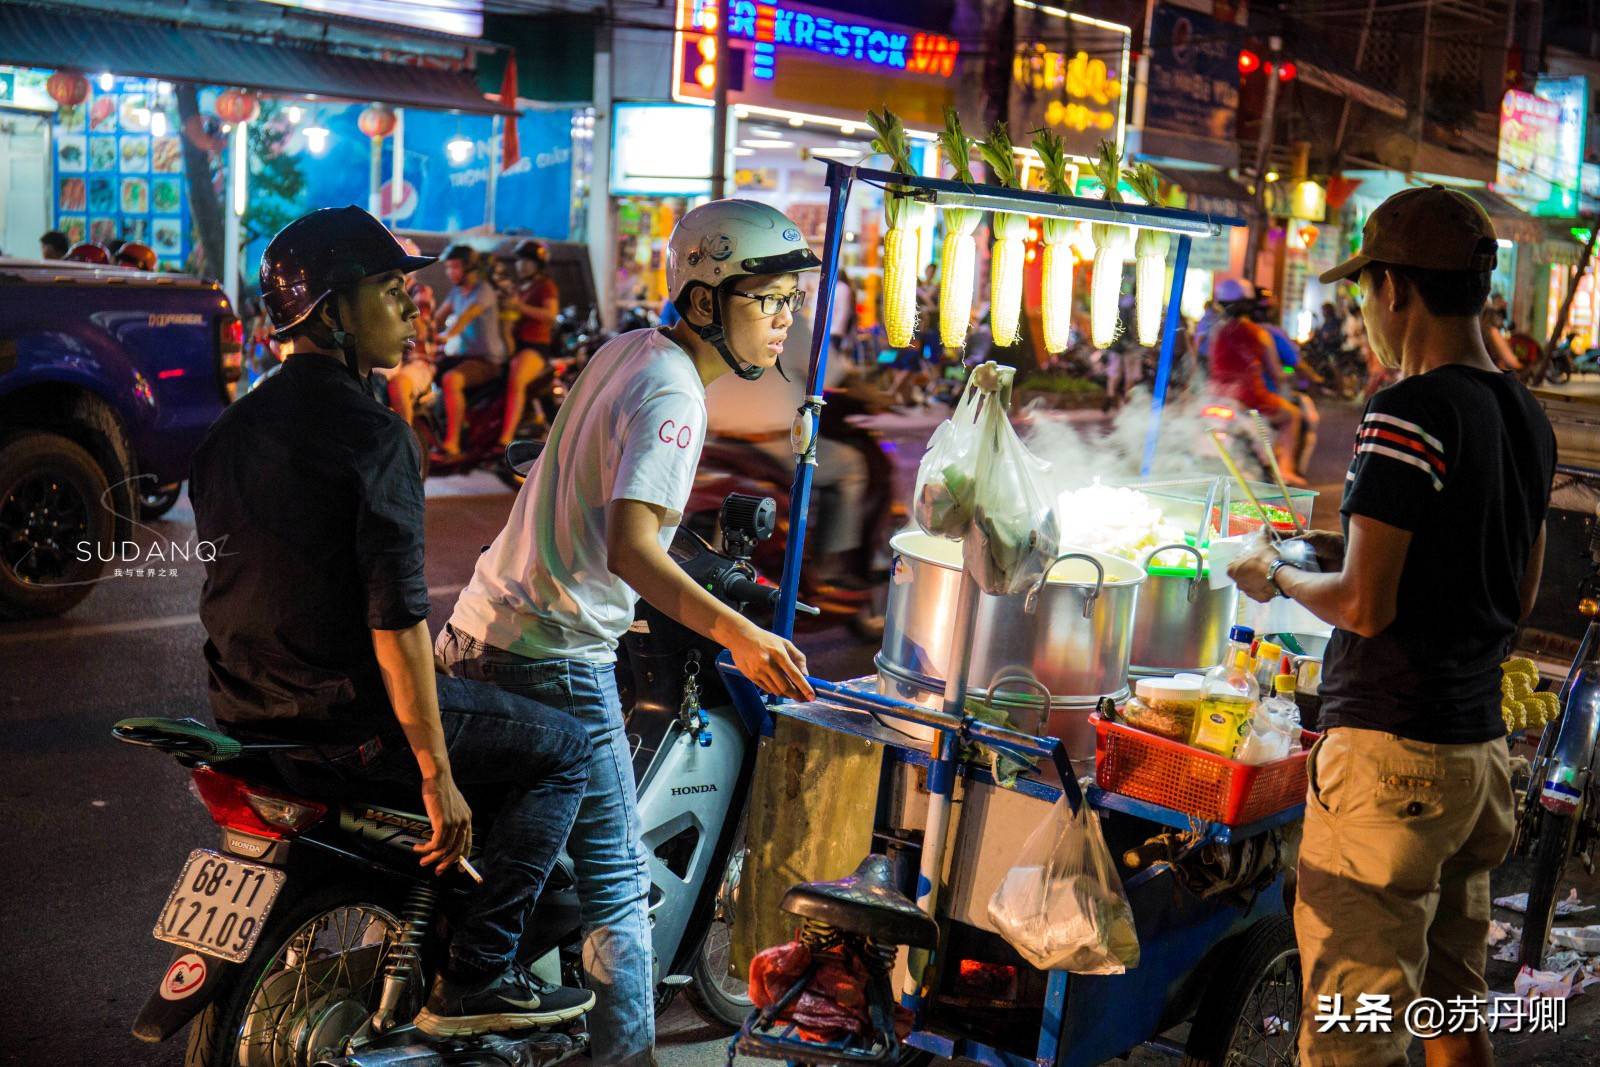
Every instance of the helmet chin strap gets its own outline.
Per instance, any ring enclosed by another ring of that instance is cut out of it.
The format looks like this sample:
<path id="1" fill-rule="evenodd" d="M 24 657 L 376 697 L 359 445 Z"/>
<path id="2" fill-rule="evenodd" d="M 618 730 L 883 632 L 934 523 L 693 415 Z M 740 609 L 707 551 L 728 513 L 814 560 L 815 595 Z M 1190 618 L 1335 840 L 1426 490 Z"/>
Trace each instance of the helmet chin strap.
<path id="1" fill-rule="evenodd" d="M 362 380 L 359 365 L 355 335 L 343 330 L 338 304 L 338 295 L 331 296 L 331 316 L 333 320 L 332 339 L 334 343 L 342 352 L 346 368 L 358 382 Z"/>
<path id="2" fill-rule="evenodd" d="M 700 338 L 712 346 L 735 374 L 743 380 L 754 381 L 761 377 L 766 368 L 741 362 L 729 346 L 722 319 L 722 303 L 723 295 L 720 288 L 712 288 L 711 321 L 707 326 L 691 326 Z"/>

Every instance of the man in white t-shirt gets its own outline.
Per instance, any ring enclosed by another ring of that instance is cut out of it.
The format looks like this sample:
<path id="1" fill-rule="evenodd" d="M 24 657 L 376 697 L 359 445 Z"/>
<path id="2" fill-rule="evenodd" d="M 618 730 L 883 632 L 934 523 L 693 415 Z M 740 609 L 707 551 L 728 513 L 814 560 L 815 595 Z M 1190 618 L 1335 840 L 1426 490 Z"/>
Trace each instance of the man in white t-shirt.
<path id="1" fill-rule="evenodd" d="M 724 199 L 685 214 L 668 243 L 668 283 L 682 321 L 668 330 L 639 330 L 620 335 L 597 351 L 572 387 L 501 533 L 482 555 L 435 650 L 452 675 L 483 680 L 572 713 L 588 727 L 594 748 L 588 787 L 569 841 L 585 930 L 583 965 L 598 1002 L 589 1020 L 595 1063 L 648 1064 L 654 1039 L 648 867 L 635 808 L 635 786 L 615 680 L 615 650 L 641 595 L 680 623 L 728 649 L 736 665 L 763 689 L 789 698 L 812 699 L 804 657 L 792 643 L 749 622 L 689 578 L 666 554 L 690 493 L 706 427 L 705 386 L 731 371 L 751 381 L 776 364 L 802 300 L 798 275 L 821 266 L 791 221 L 770 206 Z"/>

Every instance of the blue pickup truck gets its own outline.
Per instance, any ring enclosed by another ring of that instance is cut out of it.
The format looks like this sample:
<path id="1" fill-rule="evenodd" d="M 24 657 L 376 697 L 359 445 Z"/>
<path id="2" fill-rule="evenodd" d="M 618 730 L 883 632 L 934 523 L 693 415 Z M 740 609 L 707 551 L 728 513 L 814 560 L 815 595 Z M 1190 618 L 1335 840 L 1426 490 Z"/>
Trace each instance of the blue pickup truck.
<path id="1" fill-rule="evenodd" d="M 63 262 L 0 258 L 0 616 L 17 618 L 61 614 L 81 601 L 117 560 L 137 546 L 129 541 L 136 522 L 158 516 L 176 501 L 194 449 L 230 400 L 241 362 L 241 324 L 219 286 L 196 278 Z"/>

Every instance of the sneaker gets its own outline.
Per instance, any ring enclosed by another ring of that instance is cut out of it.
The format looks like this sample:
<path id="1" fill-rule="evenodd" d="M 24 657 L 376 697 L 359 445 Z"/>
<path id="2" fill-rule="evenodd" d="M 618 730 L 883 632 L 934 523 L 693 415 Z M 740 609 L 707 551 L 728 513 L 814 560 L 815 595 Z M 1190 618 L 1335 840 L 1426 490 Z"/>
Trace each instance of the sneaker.
<path id="1" fill-rule="evenodd" d="M 589 1011 L 596 1001 L 592 991 L 550 985 L 537 977 L 515 962 L 507 971 L 495 978 L 474 984 L 458 983 L 441 974 L 435 978 L 427 1004 L 413 1021 L 418 1030 L 433 1038 L 468 1036 L 552 1026 L 575 1019 Z"/>

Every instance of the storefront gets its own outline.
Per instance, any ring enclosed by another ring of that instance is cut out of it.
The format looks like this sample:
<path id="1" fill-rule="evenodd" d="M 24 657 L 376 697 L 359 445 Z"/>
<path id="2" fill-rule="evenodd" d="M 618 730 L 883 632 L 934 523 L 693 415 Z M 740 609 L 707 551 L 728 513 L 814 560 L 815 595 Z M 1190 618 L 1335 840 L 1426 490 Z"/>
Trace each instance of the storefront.
<path id="1" fill-rule="evenodd" d="M 397 229 L 455 233 L 467 230 L 523 231 L 561 240 L 569 235 L 591 120 L 589 110 L 485 97 L 472 70 L 469 43 L 421 42 L 444 55 L 406 57 L 399 31 L 382 30 L 392 52 L 382 59 L 270 46 L 236 34 L 110 16 L 67 19 L 54 13 L 0 9 L 0 60 L 30 60 L 34 65 L 0 68 L 0 112 L 22 111 L 47 123 L 48 154 L 37 174 L 11 187 L 42 185 L 42 195 L 6 199 L 4 247 L 10 254 L 35 255 L 39 232 L 60 228 L 71 240 L 138 241 L 152 246 L 163 269 L 196 271 L 249 294 L 261 248 L 278 228 L 311 208 L 354 203 L 368 207 Z M 70 53 L 89 73 L 39 66 L 39 58 Z M 200 222 L 219 219 L 205 238 Z M 207 241 L 220 262 L 206 262 Z"/>

